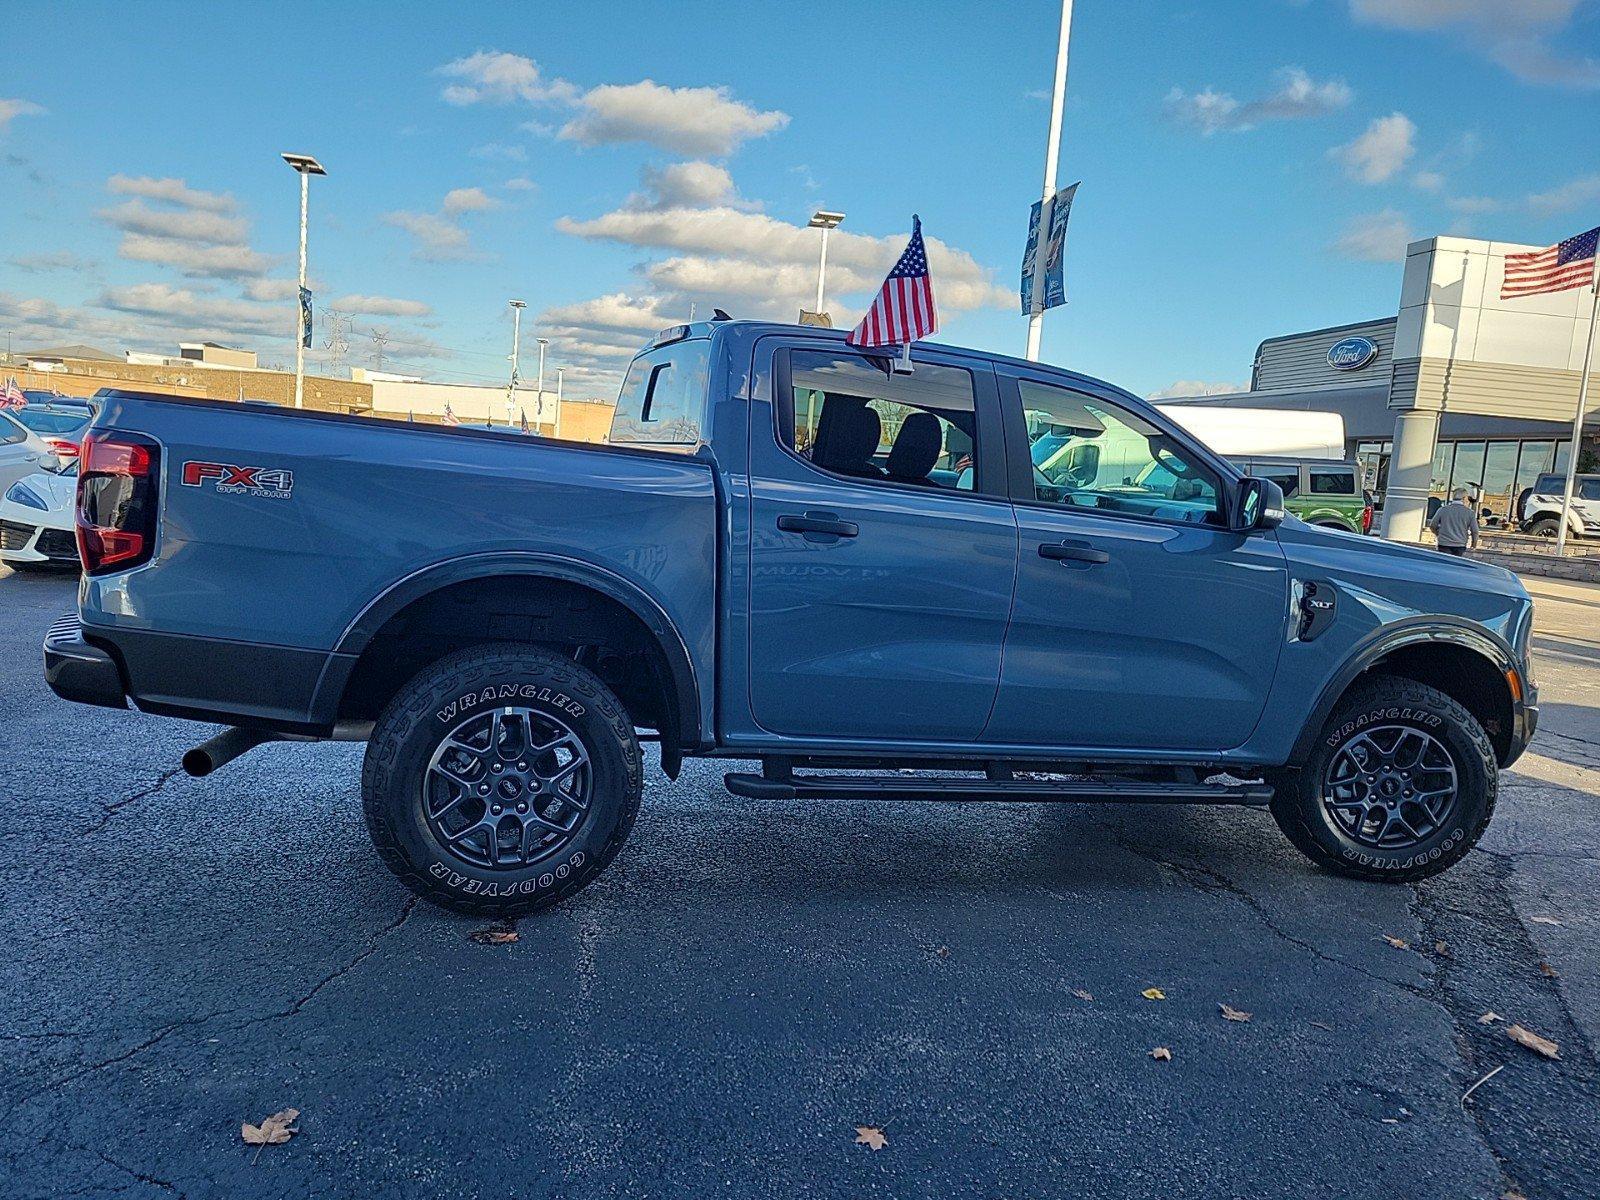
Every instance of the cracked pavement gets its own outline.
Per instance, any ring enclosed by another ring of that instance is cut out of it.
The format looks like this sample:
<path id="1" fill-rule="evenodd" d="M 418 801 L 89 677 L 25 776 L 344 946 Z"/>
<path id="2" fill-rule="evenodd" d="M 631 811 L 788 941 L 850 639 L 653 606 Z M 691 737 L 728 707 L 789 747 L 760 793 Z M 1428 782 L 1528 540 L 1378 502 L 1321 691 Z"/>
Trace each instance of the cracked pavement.
<path id="1" fill-rule="evenodd" d="M 1600 587 L 1534 579 L 1544 722 L 1534 748 L 1507 779 L 1484 846 L 1452 872 L 1415 888 L 1353 883 L 1313 871 L 1260 812 L 1098 806 L 751 805 L 720 788 L 721 763 L 691 763 L 676 784 L 651 765 L 644 809 L 629 845 L 603 880 L 564 906 L 520 923 L 518 944 L 480 947 L 467 936 L 485 923 L 416 903 L 376 860 L 359 814 L 357 745 L 267 745 L 203 781 L 176 772 L 178 759 L 208 728 L 58 703 L 42 684 L 37 647 L 47 624 L 73 604 L 72 580 L 0 571 L 0 729 L 6 730 L 0 880 L 0 1196 L 35 1197 L 978 1196 L 1492 1198 L 1514 1188 L 1532 1200 L 1600 1194 L 1600 953 Z M 289 1105 L 302 1110 L 298 1137 L 255 1156 L 238 1127 Z M 1561 1060 L 1550 1063 L 1507 1039 L 1510 1020 L 1560 1042 Z M 881 1154 L 853 1144 L 856 1124 L 887 1129 Z M 1254 1014 L 1249 1024 L 1221 1020 L 1221 1002 Z M 1468 1086 L 1503 1066 L 1462 1105 Z"/>

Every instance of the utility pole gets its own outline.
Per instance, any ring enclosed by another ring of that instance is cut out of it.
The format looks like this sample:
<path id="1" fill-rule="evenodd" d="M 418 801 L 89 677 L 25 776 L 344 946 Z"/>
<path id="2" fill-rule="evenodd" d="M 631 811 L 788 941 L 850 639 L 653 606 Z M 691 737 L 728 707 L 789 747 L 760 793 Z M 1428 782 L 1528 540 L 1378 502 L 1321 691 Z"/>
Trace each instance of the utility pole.
<path id="1" fill-rule="evenodd" d="M 374 369 L 380 373 L 383 369 L 386 346 L 389 335 L 387 330 L 375 328 L 371 332 L 371 338 L 374 344 L 373 355 L 375 364 Z"/>
<path id="2" fill-rule="evenodd" d="M 324 313 L 324 320 L 327 331 L 327 340 L 325 347 L 329 352 L 328 371 L 336 376 L 342 369 L 345 355 L 349 347 L 347 332 L 351 321 L 351 316 L 329 309 Z"/>
<path id="3" fill-rule="evenodd" d="M 512 351 L 509 357 L 511 366 L 506 405 L 508 424 L 514 419 L 514 407 L 515 393 L 519 380 L 520 324 L 522 311 L 526 306 L 526 302 L 519 299 L 513 299 L 508 302 L 513 311 L 513 340 Z"/>
<path id="4" fill-rule="evenodd" d="M 1042 329 L 1044 263 L 1048 241 L 1052 202 L 1056 189 L 1059 150 L 1068 66 L 1068 53 L 1072 13 L 1072 0 L 1062 0 L 1057 60 L 1056 64 L 1042 194 L 1041 216 L 1036 253 L 1033 299 L 1034 312 L 1030 312 L 1027 339 L 1026 358 L 1031 361 L 1039 360 Z"/>
<path id="5" fill-rule="evenodd" d="M 545 360 L 548 338 L 541 337 L 536 340 L 539 348 L 538 386 L 537 416 L 536 423 L 542 423 L 545 382 Z"/>
<path id="6" fill-rule="evenodd" d="M 326 171 L 314 157 L 284 153 L 280 156 L 300 177 L 299 240 L 299 259 L 297 304 L 299 308 L 296 343 L 296 360 L 294 402 L 296 408 L 303 408 L 304 350 L 311 336 L 307 307 L 307 228 L 309 179 L 311 175 L 327 175 Z"/>

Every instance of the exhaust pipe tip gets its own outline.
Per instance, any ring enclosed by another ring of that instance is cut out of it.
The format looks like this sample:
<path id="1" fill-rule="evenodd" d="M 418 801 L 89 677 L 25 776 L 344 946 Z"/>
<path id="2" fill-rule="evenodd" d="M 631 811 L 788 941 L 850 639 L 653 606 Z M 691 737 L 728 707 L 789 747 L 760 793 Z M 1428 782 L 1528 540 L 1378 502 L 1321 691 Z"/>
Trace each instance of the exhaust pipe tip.
<path id="1" fill-rule="evenodd" d="M 184 752 L 181 761 L 182 768 L 186 774 L 192 777 L 200 778 L 210 774 L 216 768 L 211 757 L 203 748 L 196 747 Z"/>
<path id="2" fill-rule="evenodd" d="M 278 739 L 278 735 L 268 731 L 241 727 L 231 727 L 184 753 L 181 762 L 182 769 L 190 776 L 198 778 L 206 776 L 259 744 Z"/>

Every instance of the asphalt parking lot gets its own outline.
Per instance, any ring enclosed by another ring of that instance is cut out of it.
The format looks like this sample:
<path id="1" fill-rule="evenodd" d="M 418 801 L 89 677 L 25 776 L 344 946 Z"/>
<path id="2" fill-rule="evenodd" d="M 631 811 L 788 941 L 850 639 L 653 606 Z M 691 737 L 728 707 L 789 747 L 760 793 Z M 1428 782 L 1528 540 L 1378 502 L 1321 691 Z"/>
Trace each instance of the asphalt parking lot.
<path id="1" fill-rule="evenodd" d="M 1065 1196 L 1192 1197 L 1592 1197 L 1600 1193 L 1600 906 L 1600 587 L 1538 580 L 1541 734 L 1510 778 L 1485 844 L 1452 873 L 1416 888 L 1353 883 L 1314 872 L 1261 813 L 1133 807 L 798 804 L 759 808 L 720 787 L 721 764 L 692 764 L 675 784 L 653 767 L 634 837 L 608 876 L 564 907 L 522 922 L 514 945 L 473 943 L 480 922 L 417 904 L 379 864 L 359 818 L 359 746 L 267 745 L 204 781 L 176 774 L 179 755 L 208 729 L 56 702 L 39 676 L 38 645 L 46 624 L 73 605 L 73 580 L 0 571 L 0 951 L 0 1195 L 11 1197 Z M 293 1141 L 257 1151 L 241 1143 L 239 1125 L 290 1106 L 302 1111 Z M 1512 1021 L 1560 1044 L 1554 1061 L 1510 1041 Z M 883 1150 L 856 1143 L 857 1125 L 884 1129 Z"/>

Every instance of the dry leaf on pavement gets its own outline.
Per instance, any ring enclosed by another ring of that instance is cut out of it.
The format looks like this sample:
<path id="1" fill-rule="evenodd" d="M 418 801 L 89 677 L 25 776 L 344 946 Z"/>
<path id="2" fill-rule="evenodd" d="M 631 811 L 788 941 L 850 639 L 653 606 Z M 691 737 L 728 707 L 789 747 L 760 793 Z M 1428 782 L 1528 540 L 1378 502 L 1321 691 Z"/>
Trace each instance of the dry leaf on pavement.
<path id="1" fill-rule="evenodd" d="M 1172 1061 L 1172 1054 L 1168 1047 L 1156 1047 L 1149 1052 L 1149 1057 L 1158 1061 Z"/>
<path id="2" fill-rule="evenodd" d="M 877 1127 L 857 1126 L 855 1144 L 867 1145 L 874 1151 L 880 1151 L 886 1147 L 887 1139 L 883 1130 Z"/>
<path id="3" fill-rule="evenodd" d="M 1092 994 L 1086 990 L 1081 988 L 1075 988 L 1070 992 L 1074 997 L 1087 1002 L 1092 1002 L 1094 998 Z"/>
<path id="4" fill-rule="evenodd" d="M 245 1144 L 259 1147 L 284 1144 L 299 1131 L 293 1126 L 299 1115 L 298 1109 L 286 1108 L 265 1118 L 258 1126 L 247 1123 L 241 1124 L 241 1137 Z"/>
<path id="5" fill-rule="evenodd" d="M 1410 948 L 1408 942 L 1400 938 L 1385 934 L 1383 938 L 1391 947 L 1404 950 Z"/>
<path id="6" fill-rule="evenodd" d="M 1538 965 L 1541 973 L 1548 978 L 1557 978 L 1558 974 L 1554 968 L 1546 961 L 1540 961 Z"/>
<path id="7" fill-rule="evenodd" d="M 1555 918 L 1546 916 L 1533 916 L 1528 918 L 1529 923 L 1551 926 L 1562 926 L 1563 922 Z"/>
<path id="8" fill-rule="evenodd" d="M 1479 1024 L 1485 1025 L 1489 1025 L 1504 1019 L 1500 1015 L 1491 1010 L 1484 1013 L 1477 1019 Z"/>
<path id="9" fill-rule="evenodd" d="M 1559 1059 L 1559 1044 L 1545 1038 L 1518 1024 L 1511 1024 L 1507 1030 L 1508 1036 L 1519 1044 L 1536 1052 L 1549 1059 Z"/>
<path id="10" fill-rule="evenodd" d="M 1142 991 L 1141 995 L 1148 1000 L 1157 1001 L 1161 1001 L 1166 999 L 1164 992 L 1159 988 L 1155 987 L 1151 987 Z"/>
<path id="11" fill-rule="evenodd" d="M 470 940 L 478 944 L 487 945 L 498 945 L 515 943 L 520 940 L 518 933 L 513 929 L 491 927 L 472 932 L 469 936 Z"/>
<path id="12" fill-rule="evenodd" d="M 1439 940 L 1434 943 L 1434 950 L 1437 955 L 1441 957 L 1448 958 L 1452 956 L 1448 945 L 1445 941 Z"/>
<path id="13" fill-rule="evenodd" d="M 1219 1009 L 1222 1016 L 1225 1020 L 1236 1022 L 1249 1022 L 1252 1018 L 1252 1013 L 1235 1009 L 1226 1003 L 1219 1003 Z"/>

